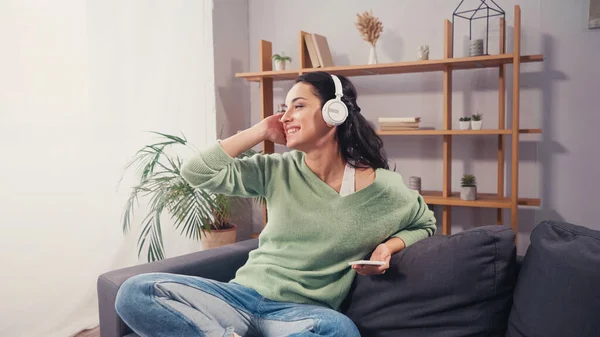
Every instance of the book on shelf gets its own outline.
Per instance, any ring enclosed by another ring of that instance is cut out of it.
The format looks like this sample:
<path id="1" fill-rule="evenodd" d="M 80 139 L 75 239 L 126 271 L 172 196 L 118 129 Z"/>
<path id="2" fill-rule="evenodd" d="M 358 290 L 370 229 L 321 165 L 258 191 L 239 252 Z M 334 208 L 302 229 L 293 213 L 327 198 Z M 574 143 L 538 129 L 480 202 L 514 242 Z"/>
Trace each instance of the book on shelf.
<path id="1" fill-rule="evenodd" d="M 378 119 L 380 123 L 386 123 L 405 122 L 420 122 L 421 118 L 422 117 L 379 117 Z"/>
<path id="2" fill-rule="evenodd" d="M 334 66 L 332 56 L 328 44 L 326 37 L 318 34 L 312 33 L 305 33 L 304 36 L 304 40 L 309 56 L 311 64 L 313 68 L 328 67 Z"/>
<path id="3" fill-rule="evenodd" d="M 419 130 L 422 129 L 418 126 L 399 126 L 401 127 L 395 126 L 388 126 L 382 125 L 384 126 L 380 126 L 380 130 L 383 131 L 390 131 L 409 130 Z"/>
<path id="4" fill-rule="evenodd" d="M 379 120 L 380 131 L 385 131 L 410 130 L 416 130 L 420 128 L 420 117 L 381 117 Z"/>

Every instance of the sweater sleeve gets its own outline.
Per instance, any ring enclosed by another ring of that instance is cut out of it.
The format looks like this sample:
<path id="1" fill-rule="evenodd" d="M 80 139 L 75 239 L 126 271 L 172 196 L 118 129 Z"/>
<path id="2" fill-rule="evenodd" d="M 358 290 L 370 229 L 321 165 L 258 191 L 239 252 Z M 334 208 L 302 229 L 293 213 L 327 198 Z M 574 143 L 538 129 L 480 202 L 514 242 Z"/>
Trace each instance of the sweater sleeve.
<path id="1" fill-rule="evenodd" d="M 417 197 L 413 199 L 414 201 L 411 206 L 411 211 L 408 213 L 412 215 L 408 220 L 407 225 L 391 236 L 401 238 L 407 247 L 421 240 L 433 235 L 436 231 L 436 220 L 433 212 L 429 209 L 422 196 L 415 191 L 410 190 L 409 193 L 413 194 L 417 194 Z"/>
<path id="2" fill-rule="evenodd" d="M 264 196 L 265 192 L 265 175 L 266 157 L 259 154 L 243 158 L 233 158 L 226 153 L 219 142 L 200 152 L 182 165 L 181 173 L 183 177 L 192 187 L 206 190 L 211 192 L 234 196 L 251 197 Z"/>

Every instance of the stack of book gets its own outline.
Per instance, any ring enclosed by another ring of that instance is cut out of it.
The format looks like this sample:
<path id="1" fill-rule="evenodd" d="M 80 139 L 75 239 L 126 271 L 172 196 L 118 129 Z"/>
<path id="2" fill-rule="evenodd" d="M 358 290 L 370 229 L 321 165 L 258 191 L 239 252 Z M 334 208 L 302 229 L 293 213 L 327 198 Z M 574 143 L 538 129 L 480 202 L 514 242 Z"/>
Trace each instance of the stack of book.
<path id="1" fill-rule="evenodd" d="M 380 131 L 388 131 L 411 130 L 418 130 L 421 117 L 380 117 L 379 120 Z"/>

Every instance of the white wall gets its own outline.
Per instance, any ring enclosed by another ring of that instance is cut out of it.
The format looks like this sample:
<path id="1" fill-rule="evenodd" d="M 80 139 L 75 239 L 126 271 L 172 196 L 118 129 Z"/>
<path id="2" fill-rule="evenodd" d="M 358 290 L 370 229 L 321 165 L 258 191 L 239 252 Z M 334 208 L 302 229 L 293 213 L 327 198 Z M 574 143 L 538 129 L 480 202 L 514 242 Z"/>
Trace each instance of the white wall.
<path id="1" fill-rule="evenodd" d="M 555 0 L 521 1 L 509 0 L 498 2 L 507 13 L 508 52 L 512 52 L 512 34 L 514 5 L 519 4 L 522 11 L 522 54 L 544 53 L 545 63 L 522 65 L 521 90 L 521 128 L 543 128 L 543 135 L 522 135 L 519 194 L 524 197 L 542 197 L 542 208 L 521 208 L 519 244 L 520 253 L 529 244 L 528 236 L 534 224 L 543 219 L 559 219 L 599 229 L 595 209 L 584 204 L 594 199 L 594 192 L 600 189 L 593 167 L 598 164 L 592 142 L 599 138 L 595 128 L 599 123 L 597 89 L 600 85 L 600 66 L 596 63 L 600 52 L 600 30 L 587 30 L 587 1 L 568 1 Z M 308 1 L 250 0 L 250 67 L 245 71 L 259 71 L 258 40 L 263 39 L 273 42 L 273 52 L 283 51 L 294 58 L 290 69 L 298 68 L 298 30 L 326 35 L 336 65 L 365 64 L 370 50 L 355 28 L 356 13 L 371 9 L 383 21 L 384 29 L 377 47 L 379 63 L 416 60 L 418 45 L 430 44 L 430 59 L 441 58 L 443 50 L 443 20 L 451 18 L 458 1 L 435 0 L 425 1 L 382 0 L 366 2 L 358 0 Z M 355 77 L 351 79 L 357 87 L 363 114 L 374 123 L 379 116 L 422 116 L 424 126 L 442 127 L 442 73 Z M 440 189 L 442 184 L 442 137 L 385 137 L 387 155 L 397 164 L 397 171 L 405 176 L 418 175 L 423 178 L 423 189 Z M 477 112 L 484 113 L 484 126 L 497 125 L 497 71 L 490 70 L 455 71 L 453 101 L 454 127 L 458 128 L 457 117 Z M 454 137 L 453 147 L 454 155 L 452 183 L 456 189 L 464 171 L 473 173 L 478 177 L 480 191 L 496 192 L 496 138 L 492 137 Z M 453 208 L 453 231 L 458 231 L 478 225 L 495 223 L 495 209 Z M 456 22 L 455 56 L 464 55 L 468 32 L 466 22 Z M 258 85 L 251 85 L 252 123 L 257 122 L 260 115 L 260 99 Z M 490 26 L 490 54 L 498 51 L 498 22 L 493 20 Z M 292 82 L 276 82 L 275 99 L 283 100 Z M 483 34 L 480 20 L 474 27 L 475 36 Z M 508 86 L 507 107 L 511 107 L 513 94 Z"/>
<path id="2" fill-rule="evenodd" d="M 235 78 L 235 74 L 249 68 L 248 0 L 220 0 L 215 2 L 213 15 L 214 27 L 214 44 L 216 105 L 217 116 L 216 125 L 218 138 L 223 139 L 251 126 L 250 121 L 250 86 L 244 81 Z M 237 240 L 239 241 L 251 238 L 253 232 L 252 219 L 253 212 L 252 203 L 242 202 L 238 206 L 232 221 L 238 225 Z"/>
<path id="3" fill-rule="evenodd" d="M 98 275 L 112 269 L 145 261 L 136 259 L 136 232 L 124 237 L 121 231 L 121 214 L 131 181 L 128 177 L 117 191 L 117 184 L 124 166 L 138 148 L 155 139 L 145 131 L 154 130 L 171 133 L 183 132 L 194 145 L 202 146 L 216 137 L 213 66 L 211 1 L 184 0 L 164 2 L 134 1 L 92 1 L 62 0 L 49 2 L 16 0 L 0 2 L 0 75 L 0 151 L 2 158 L 0 169 L 0 248 L 3 294 L 0 309 L 0 335 L 65 337 L 98 323 L 95 285 Z M 167 256 L 182 254 L 201 247 L 168 230 L 165 234 Z"/>

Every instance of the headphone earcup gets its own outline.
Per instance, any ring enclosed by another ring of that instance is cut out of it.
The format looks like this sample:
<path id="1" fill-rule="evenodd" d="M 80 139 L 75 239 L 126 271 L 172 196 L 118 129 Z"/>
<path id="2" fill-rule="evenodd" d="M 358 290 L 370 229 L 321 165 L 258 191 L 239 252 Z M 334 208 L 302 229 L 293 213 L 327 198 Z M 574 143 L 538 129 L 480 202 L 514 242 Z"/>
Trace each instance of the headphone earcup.
<path id="1" fill-rule="evenodd" d="M 343 124 L 347 118 L 348 114 L 348 110 L 346 105 L 340 100 L 336 98 L 337 99 L 332 99 L 326 102 L 323 106 L 322 111 L 322 115 L 325 122 L 330 125 L 337 126 Z"/>

